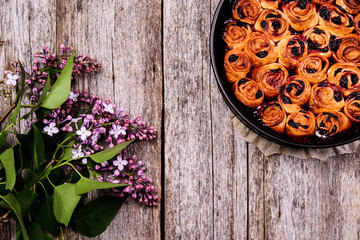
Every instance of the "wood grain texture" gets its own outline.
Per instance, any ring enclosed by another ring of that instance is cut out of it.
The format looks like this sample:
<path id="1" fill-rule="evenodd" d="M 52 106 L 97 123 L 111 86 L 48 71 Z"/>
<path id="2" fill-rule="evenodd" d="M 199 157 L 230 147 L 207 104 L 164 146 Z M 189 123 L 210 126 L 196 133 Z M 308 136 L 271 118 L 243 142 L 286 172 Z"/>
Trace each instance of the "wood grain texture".
<path id="1" fill-rule="evenodd" d="M 234 127 L 229 116 L 229 111 L 218 89 L 210 65 L 208 38 L 212 16 L 219 0 L 176 0 L 170 1 L 154 0 L 150 1 L 132 0 L 76 0 L 23 0 L 0 0 L 0 39 L 4 39 L 4 45 L 0 47 L 0 74 L 9 67 L 9 62 L 18 57 L 29 64 L 33 54 L 45 44 L 54 49 L 64 42 L 76 46 L 77 51 L 97 57 L 103 66 L 102 72 L 79 79 L 75 86 L 80 89 L 87 88 L 100 96 L 115 99 L 116 104 L 126 107 L 132 117 L 142 114 L 143 118 L 159 130 L 159 138 L 151 142 L 138 144 L 136 154 L 149 166 L 149 171 L 162 195 L 164 205 L 155 209 L 145 208 L 131 201 L 126 203 L 105 233 L 95 239 L 307 239 L 360 239 L 360 157 L 356 154 L 334 157 L 324 162 L 312 159 L 302 160 L 284 156 L 273 156 L 266 159 L 255 146 L 246 143 Z M 3 226 L 7 239 L 15 239 L 15 225 L 11 223 Z M 88 239 L 68 229 L 64 232 L 69 239 Z M 0 99 L 1 107 L 10 104 Z"/>
<path id="2" fill-rule="evenodd" d="M 165 239 L 212 239 L 214 230 L 213 221 L 213 185 L 212 180 L 213 176 L 212 167 L 213 162 L 212 149 L 211 122 L 209 88 L 210 72 L 208 49 L 208 33 L 210 26 L 210 1 L 199 1 L 191 0 L 187 1 L 176 0 L 172 1 L 164 1 L 163 11 L 164 27 L 164 68 L 165 144 L 165 201 Z"/>

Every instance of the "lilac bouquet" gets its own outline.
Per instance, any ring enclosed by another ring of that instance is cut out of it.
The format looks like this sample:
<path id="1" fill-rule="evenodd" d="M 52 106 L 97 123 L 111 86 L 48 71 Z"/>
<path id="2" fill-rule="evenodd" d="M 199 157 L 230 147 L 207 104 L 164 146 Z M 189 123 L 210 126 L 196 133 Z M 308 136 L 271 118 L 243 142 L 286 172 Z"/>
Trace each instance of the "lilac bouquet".
<path id="1" fill-rule="evenodd" d="M 126 199 L 130 197 L 148 206 L 157 206 L 159 199 L 152 178 L 145 176 L 146 166 L 137 156 L 127 154 L 126 146 L 136 141 L 151 140 L 156 137 L 156 129 L 142 121 L 141 115 L 131 121 L 124 107 L 118 107 L 112 100 L 93 95 L 86 90 L 71 90 L 71 83 L 78 75 L 100 71 L 101 67 L 97 60 L 81 54 L 76 56 L 73 48 L 62 44 L 60 48 L 60 54 L 51 53 L 48 47 L 44 46 L 41 52 L 37 52 L 30 71 L 23 67 L 24 63 L 17 60 L 11 63 L 13 71 L 5 71 L 6 78 L 2 93 L 3 98 L 8 98 L 10 87 L 20 86 L 14 102 L 0 119 L 1 128 L 0 133 L 0 160 L 2 165 L 0 172 L 0 212 L 4 212 L 2 219 L 9 217 L 15 219 L 19 224 L 18 234 L 24 239 L 30 239 L 28 235 L 46 239 L 49 233 L 55 236 L 62 232 L 62 226 L 74 226 L 81 234 L 91 237 L 101 234 L 112 220 Z M 83 198 L 87 193 L 97 189 L 110 189 L 111 195 L 102 196 L 84 205 Z M 21 120 L 26 121 L 30 131 L 25 134 L 17 133 L 15 126 Z M 18 142 L 10 147 L 4 147 L 8 134 L 15 134 Z M 20 108 L 30 109 L 24 116 L 19 116 Z M 27 95 L 31 104 L 22 105 L 23 97 Z M 28 118 L 34 114 L 36 121 L 29 122 Z"/>

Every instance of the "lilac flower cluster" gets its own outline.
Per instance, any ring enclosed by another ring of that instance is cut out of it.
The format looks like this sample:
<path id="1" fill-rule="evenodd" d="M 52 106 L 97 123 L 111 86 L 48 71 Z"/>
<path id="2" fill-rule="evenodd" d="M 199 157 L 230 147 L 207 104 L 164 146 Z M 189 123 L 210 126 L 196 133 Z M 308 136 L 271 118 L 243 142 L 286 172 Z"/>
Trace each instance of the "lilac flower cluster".
<path id="1" fill-rule="evenodd" d="M 73 50 L 73 47 L 62 44 L 60 46 L 59 54 L 54 53 L 50 51 L 49 47 L 45 44 L 42 50 L 35 53 L 33 63 L 30 71 L 24 67 L 26 76 L 25 81 L 29 89 L 29 96 L 31 101 L 36 102 L 42 91 L 46 82 L 49 72 L 52 79 L 56 79 L 65 65 L 67 60 L 70 56 Z M 87 73 L 96 72 L 101 69 L 101 65 L 96 58 L 91 58 L 82 54 L 74 56 L 73 76 L 82 74 Z M 18 60 L 10 63 L 15 70 L 15 73 L 13 74 L 9 71 L 5 71 L 6 76 L 7 74 L 8 83 L 15 86 L 18 79 L 20 75 L 20 68 Z M 24 65 L 23 61 L 22 63 L 23 67 Z"/>
<path id="2" fill-rule="evenodd" d="M 146 124 L 139 115 L 135 120 L 129 120 L 129 114 L 125 112 L 125 107 L 118 108 L 111 100 L 88 94 L 86 90 L 80 92 L 76 90 L 71 92 L 67 101 L 61 106 L 53 111 L 42 120 L 45 125 L 43 130 L 51 136 L 60 132 L 65 132 L 72 133 L 75 138 L 75 143 L 72 150 L 73 158 L 84 158 L 80 161 L 84 164 L 88 163 L 85 157 L 124 142 L 132 140 L 150 140 L 155 138 L 157 130 L 153 127 Z M 118 183 L 125 183 L 130 185 L 121 191 L 114 189 L 120 197 L 130 196 L 149 206 L 156 206 L 159 199 L 154 188 L 152 179 L 143 175 L 146 169 L 141 161 L 138 161 L 136 156 L 128 157 L 125 156 L 125 150 L 118 155 L 116 159 L 98 165 L 94 168 L 102 175 L 97 180 Z M 110 175 L 109 177 L 104 177 Z"/>

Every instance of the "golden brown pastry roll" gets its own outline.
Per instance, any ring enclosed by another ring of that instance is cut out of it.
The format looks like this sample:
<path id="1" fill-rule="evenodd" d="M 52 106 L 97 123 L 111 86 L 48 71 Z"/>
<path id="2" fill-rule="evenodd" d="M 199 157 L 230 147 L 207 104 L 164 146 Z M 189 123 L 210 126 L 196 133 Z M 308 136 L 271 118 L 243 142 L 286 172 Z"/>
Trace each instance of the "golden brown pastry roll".
<path id="1" fill-rule="evenodd" d="M 341 7 L 330 4 L 326 4 L 321 7 L 319 11 L 319 22 L 320 26 L 322 26 L 326 27 L 331 34 L 338 36 L 343 36 L 350 33 L 354 30 L 354 26 L 353 17 L 345 12 L 346 11 L 341 10 Z"/>
<path id="2" fill-rule="evenodd" d="M 337 38 L 331 37 L 330 46 L 330 47 L 333 52 L 333 56 L 338 62 L 345 63 L 352 63 L 357 66 L 360 66 L 360 36 L 356 34 L 349 34 L 345 36 Z"/>
<path id="3" fill-rule="evenodd" d="M 349 119 L 354 123 L 359 124 L 360 122 L 360 92 L 355 92 L 350 95 L 346 101 L 344 109 L 344 112 Z"/>
<path id="4" fill-rule="evenodd" d="M 314 135 L 316 122 L 315 120 L 315 116 L 312 112 L 303 110 L 300 110 L 300 111 L 292 113 L 287 117 L 286 124 L 286 134 L 291 138 L 297 141 L 303 141 L 307 139 L 309 137 Z"/>
<path id="5" fill-rule="evenodd" d="M 236 0 L 234 3 L 232 11 L 232 15 L 235 20 L 240 20 L 249 24 L 254 24 L 256 20 L 262 11 L 260 2 L 257 0 Z"/>
<path id="6" fill-rule="evenodd" d="M 333 112 L 324 112 L 320 114 L 316 117 L 316 127 L 317 125 L 316 134 L 317 136 L 323 138 L 331 137 L 337 135 L 344 133 L 345 133 L 350 130 L 352 125 L 350 120 L 349 119 L 344 113 L 335 111 L 331 111 Z"/>
<path id="7" fill-rule="evenodd" d="M 254 26 L 255 30 L 262 32 L 263 32 L 271 39 L 275 42 L 277 42 L 286 37 L 290 35 L 289 26 L 289 21 L 287 17 L 284 13 L 279 10 L 275 9 L 265 9 L 261 14 L 256 21 L 255 25 Z"/>
<path id="8" fill-rule="evenodd" d="M 355 29 L 359 35 L 360 33 L 360 13 L 358 14 L 357 14 L 354 21 L 355 21 L 354 25 L 355 23 Z"/>
<path id="9" fill-rule="evenodd" d="M 246 45 L 245 46 L 245 50 L 246 54 L 250 57 L 252 63 L 255 67 L 273 63 L 277 60 L 279 54 L 278 52 L 278 48 L 275 48 L 275 44 L 274 43 L 270 38 L 263 34 L 258 32 L 254 32 L 251 36 Z"/>
<path id="10" fill-rule="evenodd" d="M 257 108 L 257 113 L 259 117 L 264 125 L 270 128 L 274 131 L 279 134 L 283 134 L 285 131 L 286 116 L 284 108 L 281 104 L 275 101 L 274 102 L 270 102 L 264 103 Z"/>
<path id="11" fill-rule="evenodd" d="M 288 76 L 288 72 L 285 67 L 280 64 L 276 63 L 266 65 L 253 69 L 252 74 L 253 79 L 258 82 L 264 87 L 265 95 L 268 98 L 272 98 L 278 95 L 279 94 L 281 85 L 285 82 Z"/>
<path id="12" fill-rule="evenodd" d="M 336 4 L 342 7 L 347 13 L 352 14 L 357 14 L 360 10 L 360 1 L 358 0 L 336 0 Z"/>
<path id="13" fill-rule="evenodd" d="M 279 62 L 285 66 L 286 67 L 292 69 L 294 69 L 298 67 L 300 62 L 301 61 L 306 57 L 308 53 L 307 46 L 305 42 L 300 35 L 292 35 L 287 37 L 279 42 Z"/>
<path id="14" fill-rule="evenodd" d="M 329 68 L 328 75 L 328 79 L 330 83 L 336 86 L 342 91 L 344 96 L 348 96 L 352 93 L 358 91 L 360 91 L 360 69 L 351 64 L 337 63 L 333 65 Z"/>
<path id="15" fill-rule="evenodd" d="M 291 27 L 297 31 L 304 31 L 309 28 L 314 26 L 317 25 L 318 21 L 318 17 L 315 4 L 309 1 L 305 0 L 297 0 L 282 4 L 282 9 L 288 18 L 290 22 Z"/>
<path id="16" fill-rule="evenodd" d="M 326 80 L 327 76 L 327 71 L 329 67 L 329 60 L 325 56 L 314 53 L 312 53 L 302 60 L 297 71 L 299 75 L 307 80 L 312 84 L 314 84 Z"/>
<path id="17" fill-rule="evenodd" d="M 233 86 L 233 90 L 236 98 L 240 101 L 246 106 L 250 107 L 251 108 L 255 108 L 259 106 L 263 102 L 264 98 L 264 90 L 262 86 L 258 83 L 251 79 L 247 78 L 243 78 L 243 79 L 236 81 L 234 85 Z"/>
<path id="18" fill-rule="evenodd" d="M 280 93 L 278 97 L 278 101 L 284 106 L 286 112 L 288 113 L 292 113 L 300 110 L 302 106 L 308 102 L 310 95 L 311 90 L 311 86 L 309 82 L 305 79 L 304 79 L 297 75 L 296 75 L 289 77 L 286 81 L 284 85 L 282 85 L 280 89 Z"/>
<path id="19" fill-rule="evenodd" d="M 334 1 L 332 0 L 311 0 L 316 4 L 321 5 L 330 4 Z"/>
<path id="20" fill-rule="evenodd" d="M 227 24 L 227 25 L 225 29 L 224 36 L 224 40 L 229 48 L 236 48 L 242 50 L 244 47 L 252 32 L 251 27 L 247 24 L 242 22 L 236 21 L 238 22 L 232 21 Z"/>
<path id="21" fill-rule="evenodd" d="M 271 8 L 278 9 L 278 7 L 281 2 L 281 0 L 260 0 L 260 1 L 262 8 Z"/>
<path id="22" fill-rule="evenodd" d="M 311 93 L 309 101 L 309 107 L 312 112 L 317 115 L 323 112 L 338 111 L 339 111 L 343 108 L 345 104 L 344 99 L 340 90 L 339 91 L 336 87 L 325 81 L 314 85 L 312 86 Z"/>
<path id="23" fill-rule="evenodd" d="M 244 78 L 251 69 L 251 61 L 247 54 L 244 52 L 240 50 L 236 49 L 233 49 L 226 52 L 224 61 L 224 65 L 228 82 L 232 83 L 240 79 Z"/>
<path id="24" fill-rule="evenodd" d="M 315 53 L 326 56 L 329 59 L 331 55 L 331 51 L 329 46 L 330 42 L 331 35 L 329 31 L 327 31 L 325 27 L 320 26 L 316 26 L 311 28 L 304 32 L 302 36 L 303 36 L 307 43 L 309 53 Z"/>

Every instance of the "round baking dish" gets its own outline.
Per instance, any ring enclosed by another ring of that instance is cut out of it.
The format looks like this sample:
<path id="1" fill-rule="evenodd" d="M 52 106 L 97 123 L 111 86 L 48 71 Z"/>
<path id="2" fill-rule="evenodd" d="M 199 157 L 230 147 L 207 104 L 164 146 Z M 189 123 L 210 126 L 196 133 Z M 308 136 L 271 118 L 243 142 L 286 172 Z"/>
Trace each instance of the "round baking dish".
<path id="1" fill-rule="evenodd" d="M 235 0 L 221 0 L 219 3 L 213 18 L 210 36 L 210 50 L 212 66 L 213 68 L 217 83 L 226 103 L 235 115 L 243 124 L 256 133 L 261 136 L 276 143 L 293 147 L 308 148 L 323 148 L 334 147 L 349 143 L 360 138 L 359 130 L 356 129 L 349 134 L 330 140 L 332 141 L 327 140 L 317 139 L 314 141 L 307 143 L 296 142 L 284 136 L 276 135 L 268 128 L 262 125 L 255 117 L 253 113 L 238 100 L 237 100 L 232 91 L 231 86 L 226 79 L 224 66 L 225 44 L 223 40 L 224 23 L 230 18 L 233 4 Z"/>

